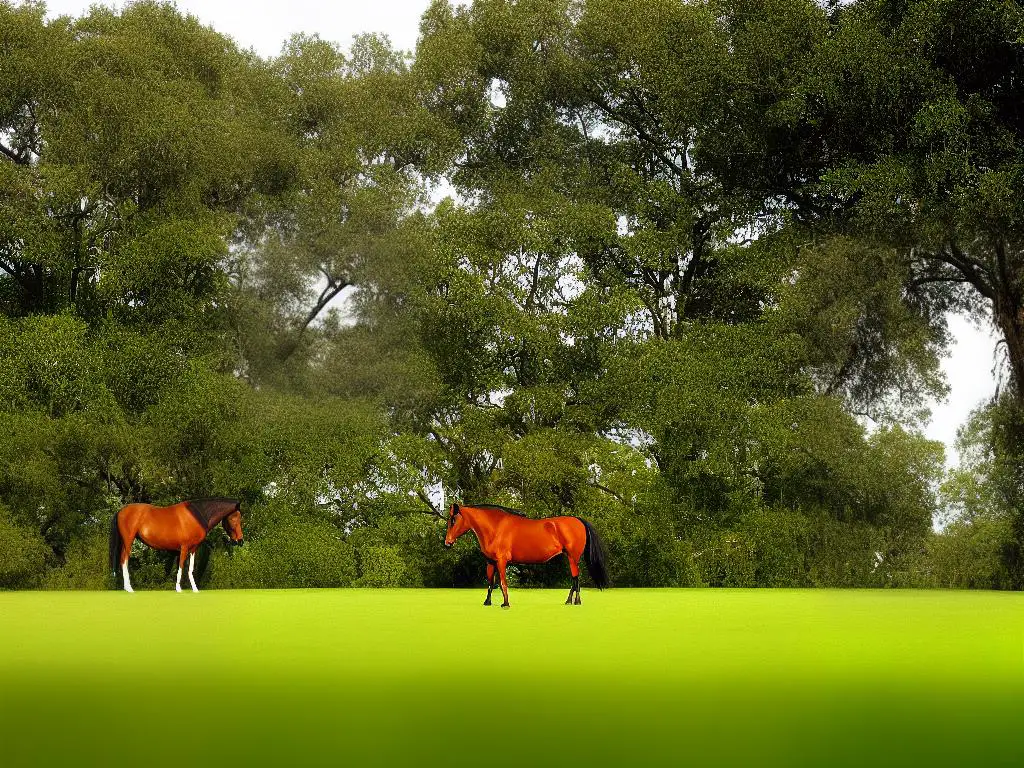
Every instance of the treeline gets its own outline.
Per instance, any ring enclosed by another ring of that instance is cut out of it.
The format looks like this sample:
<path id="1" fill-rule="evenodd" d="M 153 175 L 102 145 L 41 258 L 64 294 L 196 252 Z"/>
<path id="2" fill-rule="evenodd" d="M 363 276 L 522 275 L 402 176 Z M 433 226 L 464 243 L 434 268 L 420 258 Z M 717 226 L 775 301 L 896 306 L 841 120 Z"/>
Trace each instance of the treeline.
<path id="1" fill-rule="evenodd" d="M 1019 4 L 934 0 L 867 0 L 843 5 L 797 0 L 480 0 L 462 8 L 436 1 L 424 15 L 415 57 L 370 34 L 344 48 L 312 35 L 292 38 L 277 58 L 263 59 L 170 6 L 147 2 L 46 22 L 42 4 L 0 2 L 0 588 L 102 588 L 108 585 L 104 532 L 120 505 L 222 494 L 242 499 L 248 547 L 231 553 L 212 535 L 202 582 L 215 587 L 460 585 L 483 582 L 483 560 L 470 540 L 444 550 L 437 488 L 450 500 L 501 502 L 536 515 L 575 514 L 593 521 L 607 543 L 616 586 L 933 586 L 1019 588 L 1024 584 L 1023 460 L 1024 300 L 1021 291 L 1024 65 Z M 1004 335 L 1008 374 L 997 402 L 979 410 L 962 435 L 963 469 L 944 477 L 942 447 L 920 435 L 925 403 L 946 388 L 937 362 L 949 341 L 944 319 L 953 311 L 994 323 Z M 165 586 L 170 564 L 158 554 L 139 550 L 132 568 L 135 585 Z M 564 583 L 561 564 L 515 571 L 518 584 Z M 950 522 L 940 535 L 931 526 L 940 513 Z"/>

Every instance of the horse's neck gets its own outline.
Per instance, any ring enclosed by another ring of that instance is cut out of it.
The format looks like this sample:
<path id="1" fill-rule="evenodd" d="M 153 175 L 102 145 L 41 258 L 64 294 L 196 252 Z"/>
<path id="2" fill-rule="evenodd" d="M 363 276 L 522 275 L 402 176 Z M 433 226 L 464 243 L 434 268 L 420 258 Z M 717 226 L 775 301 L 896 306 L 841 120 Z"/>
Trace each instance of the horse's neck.
<path id="1" fill-rule="evenodd" d="M 481 544 L 485 545 L 495 533 L 499 519 L 504 514 L 497 510 L 493 510 L 476 508 L 469 508 L 473 510 L 471 515 L 467 515 L 467 519 L 470 524 L 470 528 L 474 533 Z"/>

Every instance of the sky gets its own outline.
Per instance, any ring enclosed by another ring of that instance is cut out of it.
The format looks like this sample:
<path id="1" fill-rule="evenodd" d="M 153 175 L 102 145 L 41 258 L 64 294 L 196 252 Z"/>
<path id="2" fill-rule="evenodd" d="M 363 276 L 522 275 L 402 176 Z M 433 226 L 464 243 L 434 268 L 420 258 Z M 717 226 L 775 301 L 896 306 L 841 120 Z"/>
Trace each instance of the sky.
<path id="1" fill-rule="evenodd" d="M 252 48 L 262 56 L 277 56 L 288 37 L 299 32 L 316 33 L 325 39 L 347 45 L 354 35 L 365 32 L 385 33 L 396 47 L 410 52 L 415 49 L 420 17 L 429 4 L 429 0 L 248 0 L 177 0 L 178 8 L 195 16 L 218 31 L 231 37 L 243 48 Z M 955 341 L 942 365 L 951 388 L 946 401 L 932 404 L 932 419 L 925 432 L 928 437 L 947 444 L 947 464 L 955 467 L 957 460 L 954 444 L 957 430 L 971 411 L 994 393 L 996 384 L 994 369 L 996 338 L 987 330 L 979 329 L 963 318 L 954 316 L 949 319 Z M 80 0 L 47 0 L 49 16 L 67 15 L 80 16 L 94 3 L 121 8 L 125 3 L 108 2 L 96 3 Z"/>
<path id="2" fill-rule="evenodd" d="M 403 50 L 414 50 L 418 33 L 420 17 L 429 5 L 428 0 L 300 0 L 177 0 L 176 4 L 179 9 L 195 16 L 218 31 L 231 37 L 243 48 L 252 48 L 265 57 L 279 54 L 283 43 L 292 35 L 299 32 L 318 33 L 322 38 L 347 45 L 354 35 L 365 32 L 384 32 L 395 46 Z M 50 16 L 67 15 L 82 16 L 93 4 L 121 8 L 124 2 L 91 2 L 87 0 L 45 0 Z"/>

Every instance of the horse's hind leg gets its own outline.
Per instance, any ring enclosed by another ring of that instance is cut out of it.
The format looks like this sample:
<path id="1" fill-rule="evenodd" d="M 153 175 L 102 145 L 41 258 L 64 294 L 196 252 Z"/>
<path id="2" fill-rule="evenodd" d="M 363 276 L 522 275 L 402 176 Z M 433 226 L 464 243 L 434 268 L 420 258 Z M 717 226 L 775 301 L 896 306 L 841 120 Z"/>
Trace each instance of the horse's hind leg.
<path id="1" fill-rule="evenodd" d="M 579 582 L 579 566 L 578 559 L 574 560 L 571 555 L 567 552 L 572 580 L 568 596 L 565 604 L 573 604 L 581 605 Z M 575 592 L 575 601 L 572 599 Z"/>
<path id="2" fill-rule="evenodd" d="M 119 562 L 121 567 L 124 591 L 131 593 L 134 591 L 131 585 L 128 568 L 128 562 L 132 545 L 135 539 L 136 531 L 128 522 L 122 522 L 123 516 L 119 515 L 118 520 L 118 526 L 121 539 L 121 549 L 119 555 Z"/>
<path id="3" fill-rule="evenodd" d="M 568 605 L 572 604 L 574 593 L 577 587 L 575 577 L 571 583 L 568 595 L 565 604 Z M 567 551 L 565 554 L 569 560 L 570 569 L 571 573 L 573 570 L 573 562 Z M 578 574 L 578 565 L 575 570 Z"/>
<path id="4" fill-rule="evenodd" d="M 125 591 L 130 593 L 134 591 L 131 585 L 128 568 L 128 558 L 127 553 L 123 553 L 121 557 L 121 566 L 123 581 L 124 592 Z"/>
<path id="5" fill-rule="evenodd" d="M 501 591 L 503 595 L 504 601 L 501 607 L 506 609 L 510 607 L 508 599 L 508 593 L 506 571 L 507 561 L 501 560 L 497 560 L 497 568 L 500 580 Z"/>
<path id="6" fill-rule="evenodd" d="M 177 572 L 175 588 L 177 592 L 181 592 L 181 578 L 184 565 L 188 555 L 188 548 L 183 546 L 180 550 L 179 559 L 179 563 Z"/>
<path id="7" fill-rule="evenodd" d="M 495 564 L 492 562 L 488 562 L 487 567 L 487 571 L 488 589 L 486 598 L 483 605 L 487 606 L 491 605 L 491 595 L 495 585 Z"/>
<path id="8" fill-rule="evenodd" d="M 189 561 L 188 575 L 191 587 L 193 592 L 199 592 L 193 574 L 196 553 L 194 549 L 190 554 Z"/>

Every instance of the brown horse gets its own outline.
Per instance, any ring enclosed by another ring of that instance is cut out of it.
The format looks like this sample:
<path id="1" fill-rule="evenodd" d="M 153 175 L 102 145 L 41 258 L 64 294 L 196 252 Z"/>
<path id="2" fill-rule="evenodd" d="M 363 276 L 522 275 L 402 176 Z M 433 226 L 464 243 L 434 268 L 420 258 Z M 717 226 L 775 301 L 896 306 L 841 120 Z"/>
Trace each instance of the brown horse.
<path id="1" fill-rule="evenodd" d="M 527 519 L 521 512 L 496 505 L 485 504 L 461 506 L 453 503 L 448 519 L 445 546 L 451 547 L 460 536 L 471 530 L 476 536 L 480 550 L 488 560 L 487 570 L 488 590 L 484 605 L 490 605 L 495 573 L 497 571 L 504 600 L 502 607 L 509 608 L 506 569 L 507 564 L 532 564 L 546 562 L 563 553 L 568 557 L 572 580 L 566 604 L 581 604 L 579 581 L 579 560 L 585 555 L 590 576 L 601 590 L 609 585 L 603 544 L 589 522 L 575 517 L 562 516 L 539 519 Z"/>
<path id="2" fill-rule="evenodd" d="M 209 532 L 220 522 L 232 543 L 241 546 L 243 541 L 239 500 L 224 498 L 210 498 L 185 501 L 164 508 L 142 503 L 125 505 L 113 518 L 110 533 L 109 549 L 110 567 L 116 573 L 120 567 L 125 591 L 132 592 L 127 565 L 132 545 L 136 536 L 151 548 L 180 552 L 176 583 L 176 591 L 180 592 L 182 571 L 186 558 L 191 554 L 188 575 L 193 592 L 198 592 L 193 573 L 196 551 Z"/>

